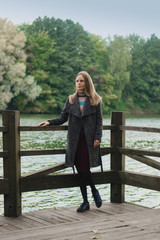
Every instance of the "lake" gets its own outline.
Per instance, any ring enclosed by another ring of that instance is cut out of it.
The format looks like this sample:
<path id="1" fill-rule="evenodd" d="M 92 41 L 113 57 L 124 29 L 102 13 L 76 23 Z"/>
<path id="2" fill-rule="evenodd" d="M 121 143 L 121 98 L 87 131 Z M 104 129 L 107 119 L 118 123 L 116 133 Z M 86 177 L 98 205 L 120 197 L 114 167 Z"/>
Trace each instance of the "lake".
<path id="1" fill-rule="evenodd" d="M 82 200 L 79 188 L 69 188 L 67 189 L 62 189 L 39 191 L 23 193 L 22 196 L 23 213 L 24 212 L 47 208 L 55 208 L 68 206 L 79 205 L 82 201 Z M 21 150 L 32 149 L 42 149 L 65 148 L 66 144 L 66 131 L 62 132 L 21 132 Z M 160 192 L 129 186 L 125 186 L 125 201 L 149 207 L 160 208 Z M 151 133 L 128 131 L 126 133 L 126 147 L 154 150 L 160 150 L 160 133 Z M 22 175 L 52 165 L 62 162 L 64 162 L 64 155 L 49 155 L 45 156 L 21 157 Z M 127 117 L 126 121 L 126 125 L 131 126 L 139 126 L 160 128 L 160 116 L 141 116 L 135 117 Z M 160 177 L 160 171 L 152 168 L 135 160 L 126 157 L 126 170 L 156 175 Z M 21 126 L 34 126 L 41 122 L 51 118 L 51 115 L 21 115 Z M 101 185 L 97 185 L 103 200 L 107 202 L 110 201 L 110 184 L 103 184 Z M 104 130 L 103 134 L 101 146 L 107 148 L 110 144 L 110 131 Z M 104 170 L 110 170 L 110 156 L 108 155 L 102 158 Z M 3 214 L 3 195 L 0 195 L 0 214 Z M 110 117 L 104 117 L 103 124 L 110 125 Z M 0 176 L 3 176 L 3 169 L 2 158 L 0 158 Z M 88 186 L 89 201 L 93 202 L 90 190 Z M 2 151 L 2 135 L 0 132 L 0 151 Z M 73 169 L 67 168 L 64 172 L 71 172 Z M 100 167 L 92 169 L 92 171 L 100 170 Z M 0 116 L 0 126 L 2 125 L 1 114 Z M 151 158 L 160 161 L 160 158 Z"/>

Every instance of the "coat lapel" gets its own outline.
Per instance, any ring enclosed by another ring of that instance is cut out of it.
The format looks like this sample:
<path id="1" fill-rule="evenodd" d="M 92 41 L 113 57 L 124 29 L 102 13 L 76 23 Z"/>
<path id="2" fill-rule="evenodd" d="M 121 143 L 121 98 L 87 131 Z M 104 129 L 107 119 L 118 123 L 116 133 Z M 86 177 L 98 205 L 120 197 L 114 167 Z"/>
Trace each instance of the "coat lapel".
<path id="1" fill-rule="evenodd" d="M 91 106 L 90 104 L 90 100 L 88 96 L 87 96 L 84 104 L 83 111 L 81 112 L 79 103 L 78 98 L 78 96 L 76 96 L 73 104 L 70 104 L 69 113 L 71 113 L 73 115 L 79 117 L 77 118 L 81 118 L 83 117 L 91 114 L 96 112 L 96 108 L 95 106 Z"/>
<path id="2" fill-rule="evenodd" d="M 76 96 L 74 100 L 74 103 L 72 104 L 70 104 L 69 113 L 70 113 L 75 116 L 79 118 L 83 117 L 82 116 L 82 115 L 79 104 L 78 100 L 78 96 Z"/>
<path id="3" fill-rule="evenodd" d="M 96 109 L 96 107 L 95 106 L 91 106 L 90 103 L 90 98 L 87 96 L 85 101 L 82 113 L 82 117 L 89 115 L 93 113 L 95 113 Z"/>

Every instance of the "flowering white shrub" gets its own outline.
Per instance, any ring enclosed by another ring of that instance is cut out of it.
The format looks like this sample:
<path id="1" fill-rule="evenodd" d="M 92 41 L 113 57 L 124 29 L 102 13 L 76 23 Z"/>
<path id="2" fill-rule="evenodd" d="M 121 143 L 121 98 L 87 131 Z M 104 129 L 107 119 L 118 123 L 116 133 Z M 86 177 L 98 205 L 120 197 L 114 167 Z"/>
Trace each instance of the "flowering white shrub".
<path id="1" fill-rule="evenodd" d="M 24 49 L 26 38 L 23 32 L 18 32 L 16 25 L 6 19 L 0 18 L 0 110 L 4 110 L 13 97 L 18 96 L 21 92 L 25 95 L 28 100 L 33 100 L 39 95 L 41 91 L 41 87 L 37 85 L 35 81 L 33 76 L 26 76 L 26 64 L 25 66 L 26 55 Z"/>

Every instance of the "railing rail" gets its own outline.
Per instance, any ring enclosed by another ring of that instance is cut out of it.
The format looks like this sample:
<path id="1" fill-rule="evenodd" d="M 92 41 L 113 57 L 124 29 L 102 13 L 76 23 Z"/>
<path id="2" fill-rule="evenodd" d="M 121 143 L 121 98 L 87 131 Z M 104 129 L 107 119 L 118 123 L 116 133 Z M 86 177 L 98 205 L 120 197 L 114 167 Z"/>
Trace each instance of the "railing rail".
<path id="1" fill-rule="evenodd" d="M 68 126 L 49 126 L 45 127 L 29 126 L 20 126 L 20 115 L 19 111 L 2 111 L 2 118 L 3 126 L 0 127 L 0 130 L 3 134 L 3 151 L 0 151 L 0 158 L 3 158 L 3 168 L 4 176 L 0 178 L 0 194 L 4 194 L 4 216 L 15 217 L 21 215 L 22 211 L 21 200 L 21 192 L 60 188 L 65 188 L 78 186 L 77 176 L 75 176 L 71 173 L 62 173 L 51 175 L 48 174 L 53 173 L 66 168 L 63 162 L 59 164 L 38 170 L 21 176 L 21 157 L 26 156 L 51 155 L 58 154 L 65 154 L 65 149 L 20 150 L 20 133 L 24 131 L 64 131 L 68 130 Z M 125 171 L 125 155 L 135 160 L 143 163 L 160 171 L 160 162 L 152 159 L 146 156 L 160 157 L 160 151 L 147 150 L 143 149 L 133 149 L 125 147 L 125 131 L 136 131 L 160 133 L 160 128 L 138 127 L 125 125 L 125 112 L 112 112 L 111 117 L 111 125 L 104 125 L 103 130 L 110 130 L 110 147 L 105 147 L 101 148 L 101 152 L 102 156 L 109 154 L 111 155 L 110 170 L 102 172 L 94 172 L 93 175 L 95 184 L 110 184 L 111 188 L 110 195 L 111 202 L 116 202 L 120 203 L 125 201 L 125 185 L 135 186 L 160 191 L 160 177 L 146 174 Z"/>
<path id="2" fill-rule="evenodd" d="M 156 128 L 146 127 L 130 126 L 119 126 L 119 130 L 122 130 L 135 131 L 147 132 L 160 133 L 160 128 Z"/>

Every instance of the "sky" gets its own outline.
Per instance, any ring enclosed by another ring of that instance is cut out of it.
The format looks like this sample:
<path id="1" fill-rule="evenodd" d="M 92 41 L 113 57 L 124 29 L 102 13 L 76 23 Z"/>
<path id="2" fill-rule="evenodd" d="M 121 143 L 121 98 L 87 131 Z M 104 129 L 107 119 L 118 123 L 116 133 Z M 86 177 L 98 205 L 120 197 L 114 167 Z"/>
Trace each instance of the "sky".
<path id="1" fill-rule="evenodd" d="M 14 24 L 31 23 L 38 17 L 50 17 L 59 18 L 63 20 L 70 19 L 75 22 L 81 24 L 85 30 L 91 33 L 102 36 L 103 38 L 107 38 L 108 36 L 119 35 L 126 36 L 133 33 L 145 38 L 150 38 L 151 34 L 154 34 L 158 37 L 160 37 L 160 0 L 0 0 L 0 18 L 6 18 L 14 23 Z"/>

